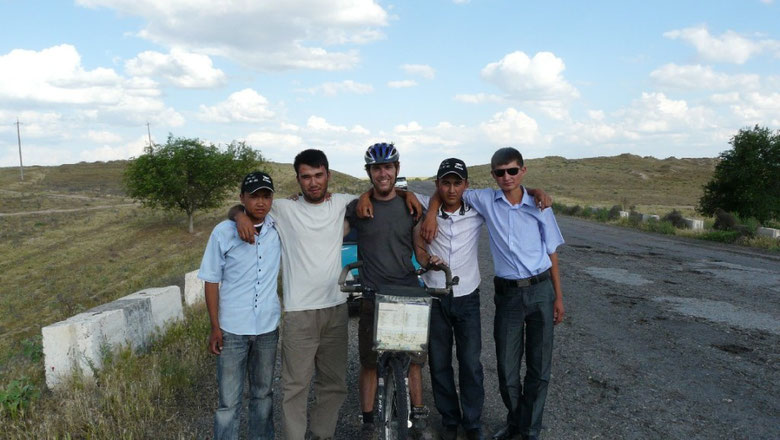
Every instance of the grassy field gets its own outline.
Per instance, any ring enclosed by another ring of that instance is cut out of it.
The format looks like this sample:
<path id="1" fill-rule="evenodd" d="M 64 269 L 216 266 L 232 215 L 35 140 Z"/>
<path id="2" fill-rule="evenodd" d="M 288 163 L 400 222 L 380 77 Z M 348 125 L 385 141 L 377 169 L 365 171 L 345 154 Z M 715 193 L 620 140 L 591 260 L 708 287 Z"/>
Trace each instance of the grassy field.
<path id="1" fill-rule="evenodd" d="M 189 438 L 208 432 L 209 426 L 189 427 L 187 411 L 197 412 L 201 418 L 210 411 L 213 396 L 199 396 L 196 384 L 213 381 L 213 363 L 202 348 L 209 327 L 203 310 L 188 312 L 192 319 L 161 339 L 160 343 L 139 357 L 126 353 L 118 355 L 94 383 L 75 382 L 65 393 L 55 395 L 44 389 L 40 328 L 146 287 L 183 284 L 183 274 L 197 267 L 210 231 L 237 199 L 237 194 L 216 211 L 195 213 L 195 234 L 186 233 L 186 216 L 148 210 L 134 204 L 123 195 L 121 178 L 126 162 L 113 162 L 25 168 L 25 182 L 19 182 L 17 168 L 0 168 L 0 214 L 82 208 L 101 208 L 93 210 L 41 213 L 32 215 L 0 216 L 0 271 L 5 287 L 0 295 L 0 414 L 9 437 L 32 438 L 60 437 L 67 431 L 73 438 L 145 438 L 156 432 L 166 438 Z M 527 184 L 545 189 L 563 203 L 678 207 L 694 205 L 716 162 L 712 159 L 654 159 L 625 155 L 619 157 L 570 160 L 555 157 L 528 161 Z M 265 168 L 275 179 L 278 197 L 298 191 L 291 164 L 266 164 Z M 356 193 L 366 190 L 368 182 L 333 171 L 330 191 Z M 473 183 L 478 186 L 492 183 L 487 165 L 470 168 Z M 17 402 L 32 402 L 25 415 L 13 415 L 8 404 L 16 396 Z M 164 420 L 168 426 L 137 421 Z M 122 402 L 135 402 L 131 407 Z"/>

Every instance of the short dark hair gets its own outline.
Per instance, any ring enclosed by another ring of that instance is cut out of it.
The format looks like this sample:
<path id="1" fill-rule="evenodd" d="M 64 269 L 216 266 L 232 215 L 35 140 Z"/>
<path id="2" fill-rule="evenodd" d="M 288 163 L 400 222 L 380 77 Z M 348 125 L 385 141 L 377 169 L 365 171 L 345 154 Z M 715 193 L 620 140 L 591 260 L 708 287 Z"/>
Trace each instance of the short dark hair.
<path id="1" fill-rule="evenodd" d="M 311 167 L 316 168 L 324 166 L 327 172 L 329 169 L 328 159 L 323 151 L 316 149 L 307 149 L 297 154 L 294 160 L 294 167 L 297 177 L 299 174 L 299 168 L 301 164 L 304 164 Z"/>
<path id="2" fill-rule="evenodd" d="M 522 167 L 524 166 L 523 158 L 521 154 L 517 149 L 510 147 L 505 147 L 497 150 L 493 155 L 491 159 L 491 169 L 495 169 L 497 166 L 504 165 L 516 160 L 519 166 Z"/>

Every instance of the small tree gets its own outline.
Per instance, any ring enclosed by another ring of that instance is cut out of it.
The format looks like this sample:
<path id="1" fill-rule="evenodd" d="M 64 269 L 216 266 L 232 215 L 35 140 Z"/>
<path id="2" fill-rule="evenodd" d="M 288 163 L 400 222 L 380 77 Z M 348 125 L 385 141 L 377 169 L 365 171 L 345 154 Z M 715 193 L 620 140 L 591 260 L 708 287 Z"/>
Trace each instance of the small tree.
<path id="1" fill-rule="evenodd" d="M 717 208 L 736 213 L 743 218 L 754 217 L 762 222 L 778 217 L 780 213 L 780 132 L 773 133 L 768 129 L 757 125 L 751 129 L 742 129 L 729 141 L 733 148 L 720 154 L 721 160 L 716 167 L 712 180 L 704 186 L 704 196 L 699 201 L 698 212 L 712 216 Z"/>
<path id="2" fill-rule="evenodd" d="M 144 154 L 130 162 L 125 172 L 125 184 L 128 195 L 149 207 L 175 211 L 182 211 L 187 214 L 189 222 L 189 232 L 193 233 L 193 217 L 196 210 L 216 208 L 225 199 L 230 189 L 237 189 L 244 175 L 256 169 L 263 161 L 262 155 L 242 142 L 232 142 L 222 151 L 212 144 L 207 145 L 198 139 L 184 138 L 175 138 L 169 134 L 166 144 L 147 147 Z"/>

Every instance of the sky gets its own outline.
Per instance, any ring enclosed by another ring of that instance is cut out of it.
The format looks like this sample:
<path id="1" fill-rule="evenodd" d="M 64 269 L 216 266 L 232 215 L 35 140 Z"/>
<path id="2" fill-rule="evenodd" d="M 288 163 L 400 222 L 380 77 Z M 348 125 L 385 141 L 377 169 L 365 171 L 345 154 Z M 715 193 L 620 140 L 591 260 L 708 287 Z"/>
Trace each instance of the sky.
<path id="1" fill-rule="evenodd" d="M 66 1 L 0 0 L 0 167 L 19 166 L 16 122 L 18 117 L 24 165 L 45 165 L 125 159 L 140 156 L 150 141 L 164 144 L 168 135 L 194 138 L 220 145 L 242 140 L 275 162 L 291 162 L 303 148 L 320 148 L 328 154 L 331 168 L 364 178 L 363 153 L 374 142 L 394 142 L 400 153 L 402 176 L 433 176 L 440 160 L 457 156 L 471 165 L 488 163 L 494 149 L 511 145 L 528 158 L 555 156 L 578 158 L 628 153 L 657 157 L 714 157 L 729 148 L 728 141 L 739 129 L 759 125 L 780 130 L 780 0 L 622 1 L 420 0 L 413 1 L 343 0 L 230 1 L 224 0 L 86 0 Z"/>

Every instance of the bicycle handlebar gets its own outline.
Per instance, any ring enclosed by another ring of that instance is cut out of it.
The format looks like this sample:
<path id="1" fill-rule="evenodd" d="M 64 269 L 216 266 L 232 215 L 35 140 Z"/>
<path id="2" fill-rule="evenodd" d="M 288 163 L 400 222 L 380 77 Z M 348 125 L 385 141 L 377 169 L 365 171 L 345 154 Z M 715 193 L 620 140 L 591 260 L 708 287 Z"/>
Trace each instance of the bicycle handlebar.
<path id="1" fill-rule="evenodd" d="M 415 275 L 420 275 L 430 270 L 440 270 L 444 272 L 445 278 L 445 288 L 425 288 L 425 292 L 435 295 L 445 295 L 450 293 L 453 286 L 459 284 L 459 276 L 452 277 L 450 268 L 448 266 L 441 264 L 443 265 L 432 265 L 427 268 L 421 268 L 415 271 Z M 342 292 L 363 292 L 363 285 L 346 285 L 346 278 L 348 273 L 352 270 L 363 266 L 363 261 L 356 261 L 343 267 L 342 271 L 339 277 L 338 283 Z"/>

